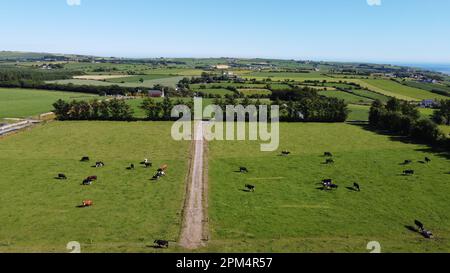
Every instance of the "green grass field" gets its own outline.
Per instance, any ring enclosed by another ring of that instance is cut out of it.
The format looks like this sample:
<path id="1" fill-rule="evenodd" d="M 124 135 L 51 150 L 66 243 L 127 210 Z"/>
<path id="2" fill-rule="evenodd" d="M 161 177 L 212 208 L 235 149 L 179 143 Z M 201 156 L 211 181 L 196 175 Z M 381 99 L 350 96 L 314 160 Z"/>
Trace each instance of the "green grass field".
<path id="1" fill-rule="evenodd" d="M 153 248 L 147 247 L 156 239 L 165 238 L 176 241 L 180 231 L 182 209 L 185 190 L 185 178 L 188 167 L 189 142 L 174 142 L 170 135 L 171 123 L 162 123 L 140 122 L 135 123 L 115 122 L 54 122 L 0 140 L 0 198 L 2 202 L 0 217 L 2 224 L 0 231 L 0 252 L 68 252 L 65 248 L 68 241 L 77 241 L 81 243 L 83 252 L 154 252 Z M 169 164 L 168 175 L 157 183 L 149 181 L 159 165 Z M 92 161 L 104 161 L 107 165 L 101 169 L 90 168 L 93 163 L 79 163 L 81 156 L 90 156 Z M 81 186 L 82 179 L 91 175 L 97 175 L 100 179 L 91 186 Z M 81 209 L 76 207 L 85 199 L 91 199 L 95 202 L 93 208 Z M 154 162 L 154 167 L 150 169 L 143 168 L 138 165 L 146 156 Z M 65 173 L 69 179 L 65 182 L 53 179 L 59 173 Z M 136 170 L 128 172 L 125 168 L 131 163 L 137 164 Z"/>
<path id="2" fill-rule="evenodd" d="M 428 152 L 426 147 L 391 140 L 389 136 L 378 135 L 355 125 L 343 124 L 282 124 L 280 150 L 289 150 L 293 154 L 288 157 L 278 156 L 279 152 L 267 153 L 259 152 L 259 142 L 211 142 L 209 154 L 209 209 L 211 240 L 205 251 L 239 252 L 367 252 L 366 246 L 369 241 L 380 241 L 383 252 L 448 252 L 450 248 L 450 224 L 448 194 L 450 187 L 448 183 L 449 161 L 445 157 Z M 435 233 L 436 239 L 428 241 L 404 226 L 413 225 L 415 219 L 420 219 Z M 332 178 L 340 187 L 337 191 L 327 192 L 318 189 L 321 179 Z M 322 156 L 325 151 L 333 152 L 336 162 L 334 166 L 324 165 Z M 401 175 L 403 170 L 413 168 L 416 172 L 416 176 L 406 177 Z M 245 183 L 256 185 L 256 191 L 251 193 L 243 191 Z M 358 181 L 362 188 L 361 193 L 346 189 Z M 416 163 L 428 155 L 433 161 L 428 165 Z M 236 173 L 240 166 L 245 166 L 251 171 L 247 174 Z M 406 158 L 416 162 L 409 166 L 399 166 Z"/>
<path id="3" fill-rule="evenodd" d="M 406 86 L 398 83 L 391 80 L 377 79 L 371 79 L 367 80 L 352 80 L 358 83 L 362 86 L 387 96 L 391 96 L 406 100 L 413 101 L 420 101 L 426 99 L 446 99 L 447 97 L 440 95 L 432 93 L 428 91 L 416 88 Z"/>
<path id="4" fill-rule="evenodd" d="M 48 83 L 66 84 L 83 85 L 103 86 L 107 86 L 116 85 L 124 87 L 136 87 L 151 88 L 157 85 L 161 85 L 169 87 L 176 87 L 177 83 L 184 77 L 180 76 L 176 76 L 172 77 L 167 77 L 155 79 L 146 80 L 142 83 L 138 81 L 127 82 L 123 83 L 119 82 L 101 81 L 97 80 L 87 80 L 75 79 L 63 80 L 49 81 Z M 125 77 L 121 79 L 126 79 Z"/>
<path id="5" fill-rule="evenodd" d="M 24 89 L 10 89 L 0 88 L 0 118 L 23 118 L 33 116 L 52 111 L 53 109 L 52 104 L 59 99 L 69 100 L 92 99 L 96 98 L 97 96 L 89 94 L 52 91 Z"/>
<path id="6" fill-rule="evenodd" d="M 143 75 L 131 76 L 127 77 L 110 79 L 106 80 L 107 82 L 116 83 L 140 83 L 141 78 L 142 79 L 145 81 L 163 79 L 169 78 L 172 76 L 167 75 L 163 75 L 151 74 L 149 75 Z"/>
<path id="7" fill-rule="evenodd" d="M 337 98 L 340 99 L 344 100 L 346 103 L 351 104 L 369 104 L 374 100 L 369 99 L 365 97 L 361 97 L 347 92 L 339 91 L 320 91 L 319 94 L 324 96 Z"/>

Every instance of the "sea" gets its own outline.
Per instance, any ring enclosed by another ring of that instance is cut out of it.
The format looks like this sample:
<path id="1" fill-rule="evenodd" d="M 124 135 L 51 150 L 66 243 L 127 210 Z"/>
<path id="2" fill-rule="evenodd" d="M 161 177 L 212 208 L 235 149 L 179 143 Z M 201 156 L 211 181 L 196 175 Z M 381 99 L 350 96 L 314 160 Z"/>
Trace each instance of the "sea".
<path id="1" fill-rule="evenodd" d="M 440 72 L 445 74 L 450 75 L 450 64 L 441 64 L 421 63 L 401 63 L 403 64 L 398 64 L 400 65 L 420 68 L 432 71 Z"/>

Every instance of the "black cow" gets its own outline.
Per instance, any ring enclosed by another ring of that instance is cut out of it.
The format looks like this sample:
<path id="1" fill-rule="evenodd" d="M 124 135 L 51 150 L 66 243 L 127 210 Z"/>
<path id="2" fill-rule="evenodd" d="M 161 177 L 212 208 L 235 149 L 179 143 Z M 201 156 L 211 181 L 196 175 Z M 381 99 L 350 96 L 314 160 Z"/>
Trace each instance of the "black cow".
<path id="1" fill-rule="evenodd" d="M 412 163 L 412 160 L 405 160 L 403 164 L 403 165 L 407 165 Z"/>
<path id="2" fill-rule="evenodd" d="M 83 158 L 79 161 L 83 162 L 87 162 L 90 161 L 90 158 L 86 156 L 85 157 L 81 157 Z"/>
<path id="3" fill-rule="evenodd" d="M 427 239 L 433 239 L 433 233 L 430 231 L 424 229 L 424 230 L 421 231 L 422 236 L 423 236 Z"/>
<path id="4" fill-rule="evenodd" d="M 130 166 L 126 169 L 129 170 L 134 170 L 135 169 L 135 165 L 134 164 L 130 164 Z"/>
<path id="5" fill-rule="evenodd" d="M 252 192 L 256 191 L 255 190 L 255 186 L 253 185 L 247 184 L 245 185 L 246 189 L 247 189 Z"/>
<path id="6" fill-rule="evenodd" d="M 144 163 L 145 168 L 147 168 L 152 167 L 152 163 L 148 162 L 145 162 L 147 163 Z"/>
<path id="7" fill-rule="evenodd" d="M 291 152 L 287 151 L 282 151 L 281 155 L 283 156 L 287 156 L 291 154 Z"/>
<path id="8" fill-rule="evenodd" d="M 333 157 L 332 153 L 330 152 L 325 152 L 324 155 L 326 157 Z"/>
<path id="9" fill-rule="evenodd" d="M 96 162 L 95 167 L 98 168 L 104 167 L 106 165 L 104 163 L 100 161 L 101 162 Z"/>
<path id="10" fill-rule="evenodd" d="M 415 171 L 413 170 L 407 170 L 403 171 L 403 174 L 406 175 L 414 175 L 415 173 Z"/>
<path id="11" fill-rule="evenodd" d="M 67 180 L 67 176 L 64 174 L 58 174 L 58 179 L 63 180 Z"/>
<path id="12" fill-rule="evenodd" d="M 331 184 L 332 183 L 332 179 L 325 179 L 321 181 L 323 182 L 321 183 L 326 184 Z"/>
<path id="13" fill-rule="evenodd" d="M 325 163 L 326 164 L 334 164 L 335 163 L 333 159 L 329 158 L 331 159 L 327 159 Z"/>
<path id="14" fill-rule="evenodd" d="M 425 161 L 426 163 L 430 163 L 431 161 L 431 159 L 427 157 L 425 157 Z"/>
<path id="15" fill-rule="evenodd" d="M 166 240 L 155 240 L 154 243 L 157 246 L 155 247 L 162 248 L 169 248 L 169 242 Z"/>
<path id="16" fill-rule="evenodd" d="M 415 225 L 420 229 L 418 230 L 423 231 L 424 230 L 424 226 L 423 223 L 419 222 L 421 221 L 415 220 Z"/>
<path id="17" fill-rule="evenodd" d="M 243 173 L 248 173 L 249 172 L 247 168 L 245 167 L 240 167 L 240 172 Z"/>
<path id="18" fill-rule="evenodd" d="M 84 179 L 86 180 L 83 180 L 82 184 L 83 186 L 87 186 L 92 185 L 92 183 L 93 181 L 88 179 Z"/>
<path id="19" fill-rule="evenodd" d="M 354 183 L 354 187 L 358 192 L 362 191 L 360 189 L 360 185 L 358 183 Z"/>

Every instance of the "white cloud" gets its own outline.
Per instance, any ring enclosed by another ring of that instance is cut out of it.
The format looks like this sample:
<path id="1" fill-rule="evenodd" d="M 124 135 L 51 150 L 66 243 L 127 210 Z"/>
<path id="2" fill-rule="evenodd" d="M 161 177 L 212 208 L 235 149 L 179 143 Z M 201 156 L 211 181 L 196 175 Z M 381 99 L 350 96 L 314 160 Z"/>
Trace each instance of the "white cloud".
<path id="1" fill-rule="evenodd" d="M 370 6 L 381 6 L 382 4 L 382 0 L 367 0 L 367 4 Z"/>
<path id="2" fill-rule="evenodd" d="M 80 6 L 81 4 L 81 0 L 66 0 L 67 4 L 70 6 Z"/>

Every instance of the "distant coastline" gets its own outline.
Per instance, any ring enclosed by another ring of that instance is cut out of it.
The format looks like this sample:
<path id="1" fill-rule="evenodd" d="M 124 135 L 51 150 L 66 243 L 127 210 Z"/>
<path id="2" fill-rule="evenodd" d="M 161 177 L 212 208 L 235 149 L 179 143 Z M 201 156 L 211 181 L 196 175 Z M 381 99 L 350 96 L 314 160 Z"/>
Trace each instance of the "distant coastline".
<path id="1" fill-rule="evenodd" d="M 399 63 L 396 65 L 399 65 L 411 67 L 415 67 L 432 71 L 444 73 L 448 75 L 450 75 L 450 64 L 434 64 L 428 63 L 430 64 L 424 63 Z"/>

